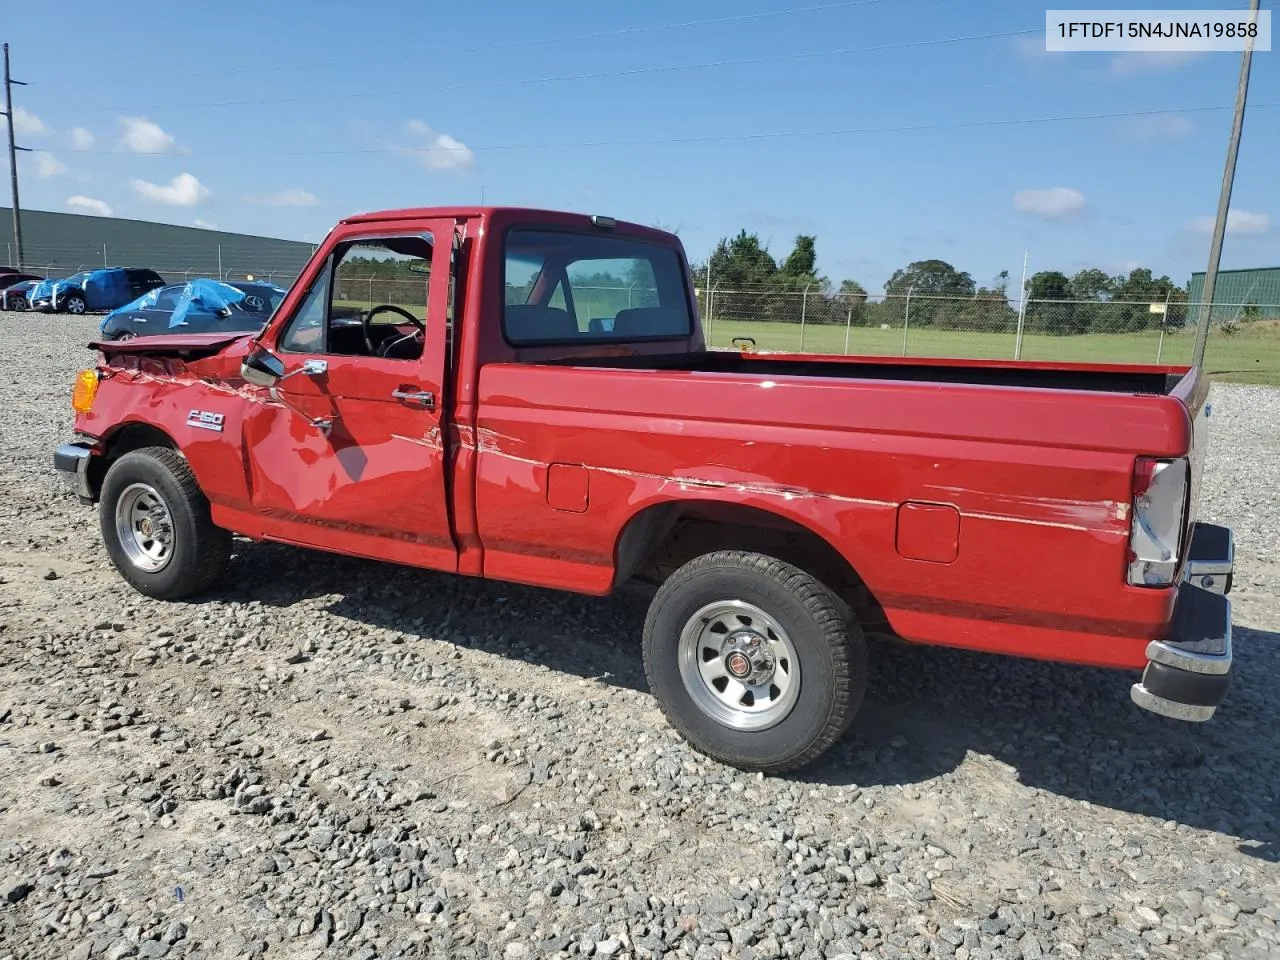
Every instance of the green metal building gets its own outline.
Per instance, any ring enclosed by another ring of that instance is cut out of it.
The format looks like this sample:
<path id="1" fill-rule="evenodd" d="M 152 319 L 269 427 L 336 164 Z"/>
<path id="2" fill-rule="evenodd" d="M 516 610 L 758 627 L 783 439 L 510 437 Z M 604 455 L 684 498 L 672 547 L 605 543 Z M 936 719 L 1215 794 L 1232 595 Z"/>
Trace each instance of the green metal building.
<path id="1" fill-rule="evenodd" d="M 248 275 L 289 286 L 316 247 L 309 243 L 136 220 L 23 209 L 21 219 L 24 253 L 24 271 L 60 278 L 82 270 L 116 266 L 153 268 L 171 283 L 198 276 L 243 279 Z M 0 265 L 15 265 L 11 207 L 0 208 Z"/>
<path id="2" fill-rule="evenodd" d="M 1211 322 L 1219 323 L 1233 319 L 1280 319 L 1280 265 L 1279 267 L 1230 270 L 1219 270 L 1215 284 Z M 1188 289 L 1188 301 L 1197 305 L 1203 297 L 1205 273 L 1192 273 Z M 1195 324 L 1198 312 L 1193 308 L 1189 313 L 1189 323 Z"/>

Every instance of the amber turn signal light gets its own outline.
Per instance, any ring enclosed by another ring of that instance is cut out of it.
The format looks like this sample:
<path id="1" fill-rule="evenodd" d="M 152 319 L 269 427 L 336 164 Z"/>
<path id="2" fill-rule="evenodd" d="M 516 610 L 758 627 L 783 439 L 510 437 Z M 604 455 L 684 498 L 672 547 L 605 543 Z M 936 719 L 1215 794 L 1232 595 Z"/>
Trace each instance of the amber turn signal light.
<path id="1" fill-rule="evenodd" d="M 97 371 L 93 369 L 84 369 L 77 374 L 72 393 L 72 406 L 75 412 L 81 414 L 89 412 L 92 407 L 99 383 Z"/>

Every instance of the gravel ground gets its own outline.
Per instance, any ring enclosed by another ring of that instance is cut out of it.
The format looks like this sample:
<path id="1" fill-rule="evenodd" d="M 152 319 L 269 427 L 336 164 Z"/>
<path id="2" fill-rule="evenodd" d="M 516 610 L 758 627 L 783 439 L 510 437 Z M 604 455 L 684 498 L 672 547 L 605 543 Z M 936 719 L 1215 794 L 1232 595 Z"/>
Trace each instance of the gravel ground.
<path id="1" fill-rule="evenodd" d="M 876 648 L 868 701 L 849 736 L 816 768 L 768 780 L 701 760 L 672 734 L 644 688 L 638 639 L 647 597 L 641 591 L 594 599 L 448 577 L 269 545 L 239 544 L 231 579 L 212 601 L 159 604 L 129 590 L 106 562 L 93 511 L 74 502 L 51 471 L 51 449 L 69 436 L 71 375 L 88 361 L 92 319 L 0 317 L 0 958 L 440 957 L 922 957 L 1259 958 L 1280 956 L 1280 713 L 1274 679 L 1280 666 L 1280 390 L 1215 386 L 1214 443 L 1206 474 L 1207 517 L 1235 525 L 1239 545 L 1235 600 L 1238 677 L 1216 720 L 1198 727 L 1152 717 L 1129 704 L 1127 674 L 945 650 Z"/>

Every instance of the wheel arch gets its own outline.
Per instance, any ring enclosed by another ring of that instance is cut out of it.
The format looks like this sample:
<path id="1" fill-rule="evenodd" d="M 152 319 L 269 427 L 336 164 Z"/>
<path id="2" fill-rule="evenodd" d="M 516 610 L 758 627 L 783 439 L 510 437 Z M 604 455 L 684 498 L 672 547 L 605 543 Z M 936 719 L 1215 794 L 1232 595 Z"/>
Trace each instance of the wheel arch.
<path id="1" fill-rule="evenodd" d="M 89 484 L 95 499 L 100 496 L 104 478 L 112 463 L 128 452 L 147 447 L 162 447 L 173 450 L 182 455 L 181 449 L 170 434 L 151 423 L 140 421 L 128 421 L 115 426 L 98 441 L 103 454 L 91 458 L 88 474 Z"/>
<path id="2" fill-rule="evenodd" d="M 694 557 L 721 550 L 742 550 L 769 555 L 800 568 L 827 586 L 849 606 L 862 623 L 882 622 L 883 614 L 852 562 L 819 530 L 799 518 L 755 505 L 716 500 L 669 500 L 645 506 L 632 515 L 619 533 L 615 547 L 615 587 L 632 577 L 660 584 L 674 571 Z"/>

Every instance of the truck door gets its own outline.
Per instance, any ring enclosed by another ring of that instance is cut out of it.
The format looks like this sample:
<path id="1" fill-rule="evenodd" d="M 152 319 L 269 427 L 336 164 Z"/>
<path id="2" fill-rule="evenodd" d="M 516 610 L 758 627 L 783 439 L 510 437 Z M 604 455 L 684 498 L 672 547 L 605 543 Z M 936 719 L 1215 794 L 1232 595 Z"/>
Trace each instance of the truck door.
<path id="1" fill-rule="evenodd" d="M 357 225 L 340 227 L 327 258 L 298 281 L 309 285 L 286 316 L 275 318 L 260 340 L 283 362 L 286 376 L 245 419 L 244 441 L 254 507 L 263 517 L 263 532 L 272 539 L 444 570 L 456 570 L 457 559 L 446 496 L 442 430 L 453 223 L 439 220 L 398 223 L 394 232 L 360 232 Z"/>

